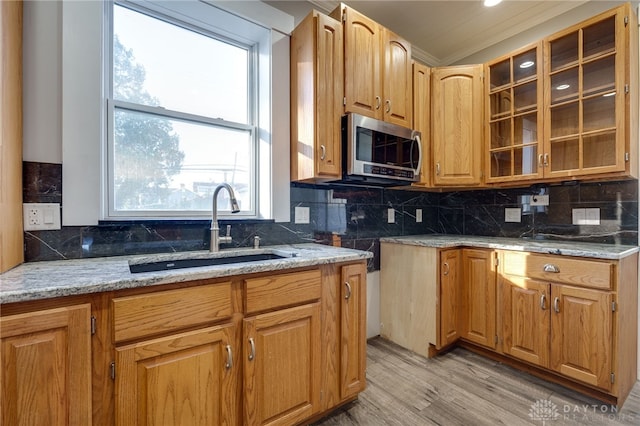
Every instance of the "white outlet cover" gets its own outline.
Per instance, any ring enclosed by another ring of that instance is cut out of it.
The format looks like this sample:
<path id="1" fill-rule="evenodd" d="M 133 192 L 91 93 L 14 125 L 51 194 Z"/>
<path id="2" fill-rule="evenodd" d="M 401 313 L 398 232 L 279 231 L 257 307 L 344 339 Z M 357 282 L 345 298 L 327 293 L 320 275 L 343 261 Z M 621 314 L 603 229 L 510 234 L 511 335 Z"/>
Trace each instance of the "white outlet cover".
<path id="1" fill-rule="evenodd" d="M 389 208 L 388 211 L 388 223 L 395 223 L 395 211 L 393 208 Z"/>
<path id="2" fill-rule="evenodd" d="M 25 231 L 44 230 L 61 230 L 61 222 L 60 203 L 23 203 L 23 225 Z"/>
<path id="3" fill-rule="evenodd" d="M 600 209 L 598 208 L 586 208 L 585 211 L 585 219 L 584 224 L 587 225 L 600 225 Z"/>
<path id="4" fill-rule="evenodd" d="M 572 208 L 572 224 L 575 225 L 584 225 L 586 220 L 586 214 L 585 209 L 578 209 L 574 208 L 573 210 Z"/>
<path id="5" fill-rule="evenodd" d="M 423 219 L 422 209 L 416 209 L 416 214 L 415 219 L 416 217 L 416 223 L 420 223 L 424 220 Z"/>
<path id="6" fill-rule="evenodd" d="M 310 222 L 310 218 L 309 207 L 304 207 L 296 206 L 295 209 L 295 219 L 294 219 L 296 224 L 309 224 Z"/>
<path id="7" fill-rule="evenodd" d="M 521 208 L 505 208 L 505 222 L 520 223 L 521 221 Z"/>

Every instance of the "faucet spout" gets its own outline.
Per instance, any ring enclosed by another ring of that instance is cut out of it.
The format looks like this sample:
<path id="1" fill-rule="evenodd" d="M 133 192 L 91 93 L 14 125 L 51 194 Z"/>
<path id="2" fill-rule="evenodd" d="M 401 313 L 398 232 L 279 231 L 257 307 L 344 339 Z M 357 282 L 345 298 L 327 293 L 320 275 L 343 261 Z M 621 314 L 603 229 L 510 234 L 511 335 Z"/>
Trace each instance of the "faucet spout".
<path id="1" fill-rule="evenodd" d="M 220 238 L 219 231 L 220 231 L 217 218 L 217 198 L 219 193 L 223 188 L 226 189 L 229 194 L 231 205 L 231 213 L 238 213 L 240 210 L 233 188 L 227 183 L 223 183 L 218 185 L 214 191 L 212 199 L 212 217 L 210 231 L 211 235 L 210 244 L 210 252 L 218 252 L 220 243 L 229 243 L 233 240 L 230 235 L 230 226 L 227 226 L 227 235 Z"/>

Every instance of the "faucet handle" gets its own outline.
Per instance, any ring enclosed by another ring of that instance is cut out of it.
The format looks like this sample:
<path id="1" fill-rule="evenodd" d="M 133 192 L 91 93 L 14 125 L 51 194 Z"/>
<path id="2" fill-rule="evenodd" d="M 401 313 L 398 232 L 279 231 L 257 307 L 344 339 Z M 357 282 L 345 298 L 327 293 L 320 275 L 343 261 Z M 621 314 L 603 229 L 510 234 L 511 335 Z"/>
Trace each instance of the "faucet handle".
<path id="1" fill-rule="evenodd" d="M 231 225 L 227 225 L 226 228 L 226 236 L 229 237 L 230 237 Z"/>

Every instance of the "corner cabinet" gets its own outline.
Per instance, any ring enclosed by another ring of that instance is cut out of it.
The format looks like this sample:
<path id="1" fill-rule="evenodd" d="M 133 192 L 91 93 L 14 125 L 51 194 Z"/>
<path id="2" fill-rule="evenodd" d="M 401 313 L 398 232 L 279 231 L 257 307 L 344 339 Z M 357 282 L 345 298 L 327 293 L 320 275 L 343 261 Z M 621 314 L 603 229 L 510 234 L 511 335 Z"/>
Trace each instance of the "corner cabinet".
<path id="1" fill-rule="evenodd" d="M 431 79 L 432 83 L 432 108 L 431 131 L 433 163 L 433 185 L 440 186 L 476 187 L 483 183 L 482 175 L 483 131 L 484 116 L 483 105 L 482 65 L 470 65 L 432 69 Z"/>
<path id="2" fill-rule="evenodd" d="M 413 107 L 412 102 L 412 72 L 411 45 L 407 41 L 348 6 L 342 4 L 329 15 L 341 21 L 344 26 L 344 112 L 352 112 L 411 128 Z"/>
<path id="3" fill-rule="evenodd" d="M 342 23 L 313 10 L 292 32 L 290 46 L 291 112 L 291 180 L 317 182 L 340 179 L 342 165 L 341 118 L 343 110 L 343 32 Z"/>
<path id="4" fill-rule="evenodd" d="M 570 178 L 586 176 L 637 177 L 638 107 L 638 24 L 636 15 L 628 3 L 544 39 L 545 61 L 545 122 L 549 124 L 545 129 L 546 144 L 544 155 L 545 178 Z"/>
<path id="5" fill-rule="evenodd" d="M 2 359 L 0 404 L 2 408 L 1 423 L 7 425 L 92 425 L 92 397 L 91 380 L 92 374 L 91 351 L 91 304 L 79 305 L 19 314 L 0 318 L 1 349 L 0 354 Z"/>

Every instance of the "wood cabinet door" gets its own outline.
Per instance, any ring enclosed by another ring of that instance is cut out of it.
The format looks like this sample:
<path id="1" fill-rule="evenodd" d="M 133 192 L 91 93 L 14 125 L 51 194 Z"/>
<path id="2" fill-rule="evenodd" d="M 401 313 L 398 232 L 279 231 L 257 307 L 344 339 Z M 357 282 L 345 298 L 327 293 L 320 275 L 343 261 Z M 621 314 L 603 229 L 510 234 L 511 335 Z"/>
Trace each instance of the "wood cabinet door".
<path id="1" fill-rule="evenodd" d="M 345 83 L 344 89 L 346 101 L 345 112 L 352 112 L 378 119 L 383 119 L 382 108 L 381 75 L 381 27 L 374 21 L 352 9 L 345 7 L 343 11 L 344 33 L 344 39 Z"/>
<path id="2" fill-rule="evenodd" d="M 244 406 L 244 425 L 288 425 L 297 423 L 318 413 L 320 405 L 321 356 L 320 315 L 320 303 L 314 303 L 258 315 L 243 320 Z"/>
<path id="3" fill-rule="evenodd" d="M 354 264 L 341 267 L 341 280 L 342 286 L 341 296 L 340 347 L 341 352 L 340 367 L 341 398 L 346 399 L 356 395 L 365 389 L 366 383 L 365 373 L 366 367 L 366 270 L 364 264 Z"/>
<path id="4" fill-rule="evenodd" d="M 387 29 L 382 30 L 383 37 L 383 41 L 382 45 L 383 49 L 382 57 L 384 61 L 382 81 L 383 87 L 382 91 L 383 95 L 383 117 L 385 121 L 411 128 L 412 124 L 413 107 L 412 100 L 412 71 L 411 44 Z"/>
<path id="5" fill-rule="evenodd" d="M 92 424 L 91 353 L 91 333 L 90 326 L 91 306 L 87 304 L 22 314 L 0 318 L 1 349 L 0 353 L 2 362 L 0 404 L 2 413 L 0 418 L 3 425 L 52 425 L 88 425 Z"/>
<path id="6" fill-rule="evenodd" d="M 461 262 L 461 251 L 457 249 L 452 250 L 448 250 L 440 252 L 440 285 L 439 310 L 439 318 L 440 322 L 439 329 L 438 344 L 437 348 L 440 349 L 456 341 L 460 336 L 460 318 L 461 296 L 460 268 Z"/>
<path id="7" fill-rule="evenodd" d="M 343 108 L 344 79 L 343 46 L 343 36 L 341 23 L 325 15 L 318 13 L 317 45 L 316 117 L 314 125 L 316 126 L 315 145 L 316 167 L 319 175 L 340 178 L 342 171 L 342 146 L 341 119 Z"/>
<path id="8" fill-rule="evenodd" d="M 413 128 L 421 133 L 422 159 L 422 167 L 420 173 L 420 181 L 412 185 L 429 187 L 431 184 L 431 139 L 430 118 L 431 110 L 430 106 L 431 102 L 431 69 L 425 65 L 413 63 Z"/>
<path id="9" fill-rule="evenodd" d="M 549 362 L 550 306 L 549 284 L 544 282 L 532 280 L 522 277 L 501 275 L 500 282 L 501 301 L 502 345 L 503 352 L 515 357 L 546 368 Z"/>
<path id="10" fill-rule="evenodd" d="M 611 390 L 612 356 L 612 294 L 607 292 L 555 284 L 551 286 L 551 355 L 550 364 L 551 368 L 567 376 L 606 390 Z"/>
<path id="11" fill-rule="evenodd" d="M 295 181 L 314 181 L 331 178 L 335 179 L 341 177 L 341 147 L 342 139 L 340 119 L 344 109 L 343 102 L 344 90 L 343 33 L 342 22 L 315 11 L 305 18 L 292 32 L 290 44 L 291 59 L 290 68 L 291 94 L 291 179 Z"/>
<path id="12" fill-rule="evenodd" d="M 238 425 L 238 385 L 240 362 L 235 335 L 235 327 L 231 324 L 187 332 L 116 348 L 116 425 L 122 426 L 181 425 Z"/>
<path id="13" fill-rule="evenodd" d="M 483 106 L 482 65 L 471 65 L 432 69 L 432 133 L 434 184 L 444 186 L 472 186 L 481 184 L 481 167 L 483 148 Z"/>
<path id="14" fill-rule="evenodd" d="M 462 292 L 462 337 L 470 341 L 490 348 L 495 349 L 496 327 L 496 276 L 493 264 L 493 252 L 489 250 L 473 249 L 463 249 L 462 254 L 463 271 Z"/>

